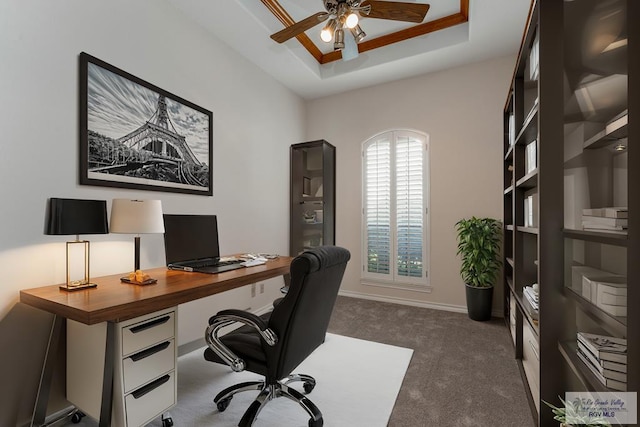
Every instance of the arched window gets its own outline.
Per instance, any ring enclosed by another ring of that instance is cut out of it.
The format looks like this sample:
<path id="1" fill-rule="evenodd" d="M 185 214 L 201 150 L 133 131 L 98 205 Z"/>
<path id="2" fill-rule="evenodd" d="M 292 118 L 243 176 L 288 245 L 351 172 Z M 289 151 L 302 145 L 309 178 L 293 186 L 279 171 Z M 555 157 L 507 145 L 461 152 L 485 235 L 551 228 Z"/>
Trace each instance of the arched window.
<path id="1" fill-rule="evenodd" d="M 428 143 L 426 135 L 412 131 L 394 130 L 377 135 L 363 143 L 363 220 L 362 241 L 363 249 L 362 284 L 389 285 L 396 287 L 425 288 L 428 282 Z"/>

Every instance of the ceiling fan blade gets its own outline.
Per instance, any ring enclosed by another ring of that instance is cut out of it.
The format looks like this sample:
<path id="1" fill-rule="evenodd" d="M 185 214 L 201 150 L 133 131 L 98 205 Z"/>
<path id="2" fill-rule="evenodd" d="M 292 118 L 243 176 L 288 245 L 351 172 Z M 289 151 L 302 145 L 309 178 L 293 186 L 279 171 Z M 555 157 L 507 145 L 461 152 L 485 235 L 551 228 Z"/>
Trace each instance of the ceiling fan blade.
<path id="1" fill-rule="evenodd" d="M 418 23 L 421 23 L 424 19 L 430 7 L 430 4 L 422 4 L 402 2 L 375 0 L 368 0 L 362 3 L 361 8 L 369 5 L 371 6 L 371 10 L 367 17 L 373 18 L 394 20 Z"/>
<path id="2" fill-rule="evenodd" d="M 318 24 L 326 20 L 330 15 L 326 12 L 319 12 L 315 14 L 306 18 L 305 19 L 285 28 L 282 30 L 271 35 L 272 39 L 279 43 L 282 43 L 300 34 Z"/>

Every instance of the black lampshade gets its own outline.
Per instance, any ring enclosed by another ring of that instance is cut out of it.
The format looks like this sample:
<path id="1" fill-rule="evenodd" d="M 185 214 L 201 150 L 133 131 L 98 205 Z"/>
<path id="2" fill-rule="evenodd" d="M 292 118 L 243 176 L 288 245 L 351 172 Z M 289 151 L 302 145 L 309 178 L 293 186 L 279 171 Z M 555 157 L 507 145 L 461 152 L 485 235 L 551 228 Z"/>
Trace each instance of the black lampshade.
<path id="1" fill-rule="evenodd" d="M 45 229 L 45 234 L 50 235 L 108 234 L 108 228 L 106 202 L 105 200 L 93 200 L 50 198 L 47 210 Z"/>

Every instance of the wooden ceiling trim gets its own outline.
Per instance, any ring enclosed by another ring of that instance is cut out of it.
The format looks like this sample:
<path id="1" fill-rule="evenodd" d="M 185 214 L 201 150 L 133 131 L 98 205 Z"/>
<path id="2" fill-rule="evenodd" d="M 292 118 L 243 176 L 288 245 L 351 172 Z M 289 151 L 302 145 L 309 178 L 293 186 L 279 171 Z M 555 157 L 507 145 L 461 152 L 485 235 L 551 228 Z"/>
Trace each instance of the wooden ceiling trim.
<path id="1" fill-rule="evenodd" d="M 452 15 L 411 27 L 373 39 L 359 43 L 359 51 L 363 52 L 385 46 L 412 38 L 420 36 L 436 31 L 451 27 L 468 21 L 464 15 L 457 13 Z"/>
<path id="2" fill-rule="evenodd" d="M 277 0 L 260 0 L 276 18 L 287 27 L 293 25 L 295 22 L 282 6 L 281 6 Z"/>
<path id="3" fill-rule="evenodd" d="M 461 0 L 460 5 L 460 13 L 468 18 L 469 14 L 469 0 Z"/>
<path id="4" fill-rule="evenodd" d="M 460 0 L 460 12 L 436 20 L 423 23 L 398 31 L 365 41 L 358 44 L 358 51 L 361 53 L 371 50 L 447 28 L 467 22 L 469 19 L 469 0 Z M 296 37 L 305 49 L 321 64 L 325 64 L 342 59 L 341 51 L 335 51 L 324 54 L 320 50 L 304 32 Z M 293 25 L 295 22 L 277 0 L 260 0 L 274 16 L 286 27 Z"/>
<path id="5" fill-rule="evenodd" d="M 409 28 L 372 39 L 358 44 L 358 51 L 361 53 L 382 47 L 412 38 L 420 36 L 467 22 L 469 18 L 461 13 L 457 13 L 452 15 L 418 25 Z M 335 51 L 324 54 L 321 60 L 321 64 L 326 64 L 341 59 L 341 51 Z"/>
<path id="6" fill-rule="evenodd" d="M 295 22 L 282 6 L 281 6 L 277 0 L 260 0 L 274 16 L 286 27 L 293 25 Z M 321 51 L 305 33 L 301 33 L 295 37 L 309 53 L 320 63 L 322 60 L 323 55 Z"/>

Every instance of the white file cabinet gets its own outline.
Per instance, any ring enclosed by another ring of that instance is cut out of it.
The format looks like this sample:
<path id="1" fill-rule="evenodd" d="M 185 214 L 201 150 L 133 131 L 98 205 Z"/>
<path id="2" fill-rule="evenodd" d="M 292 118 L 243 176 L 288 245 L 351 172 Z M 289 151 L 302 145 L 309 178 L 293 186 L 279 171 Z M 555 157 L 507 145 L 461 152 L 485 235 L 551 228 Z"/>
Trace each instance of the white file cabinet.
<path id="1" fill-rule="evenodd" d="M 177 326 L 176 308 L 171 308 L 115 324 L 115 350 L 113 390 L 113 404 L 111 425 L 118 427 L 135 427 L 142 426 L 161 415 L 175 405 L 176 401 L 177 380 L 176 376 L 177 356 L 176 334 Z M 67 399 L 84 413 L 96 419 L 100 419 L 106 343 L 107 324 L 86 325 L 72 320 L 67 320 Z"/>

